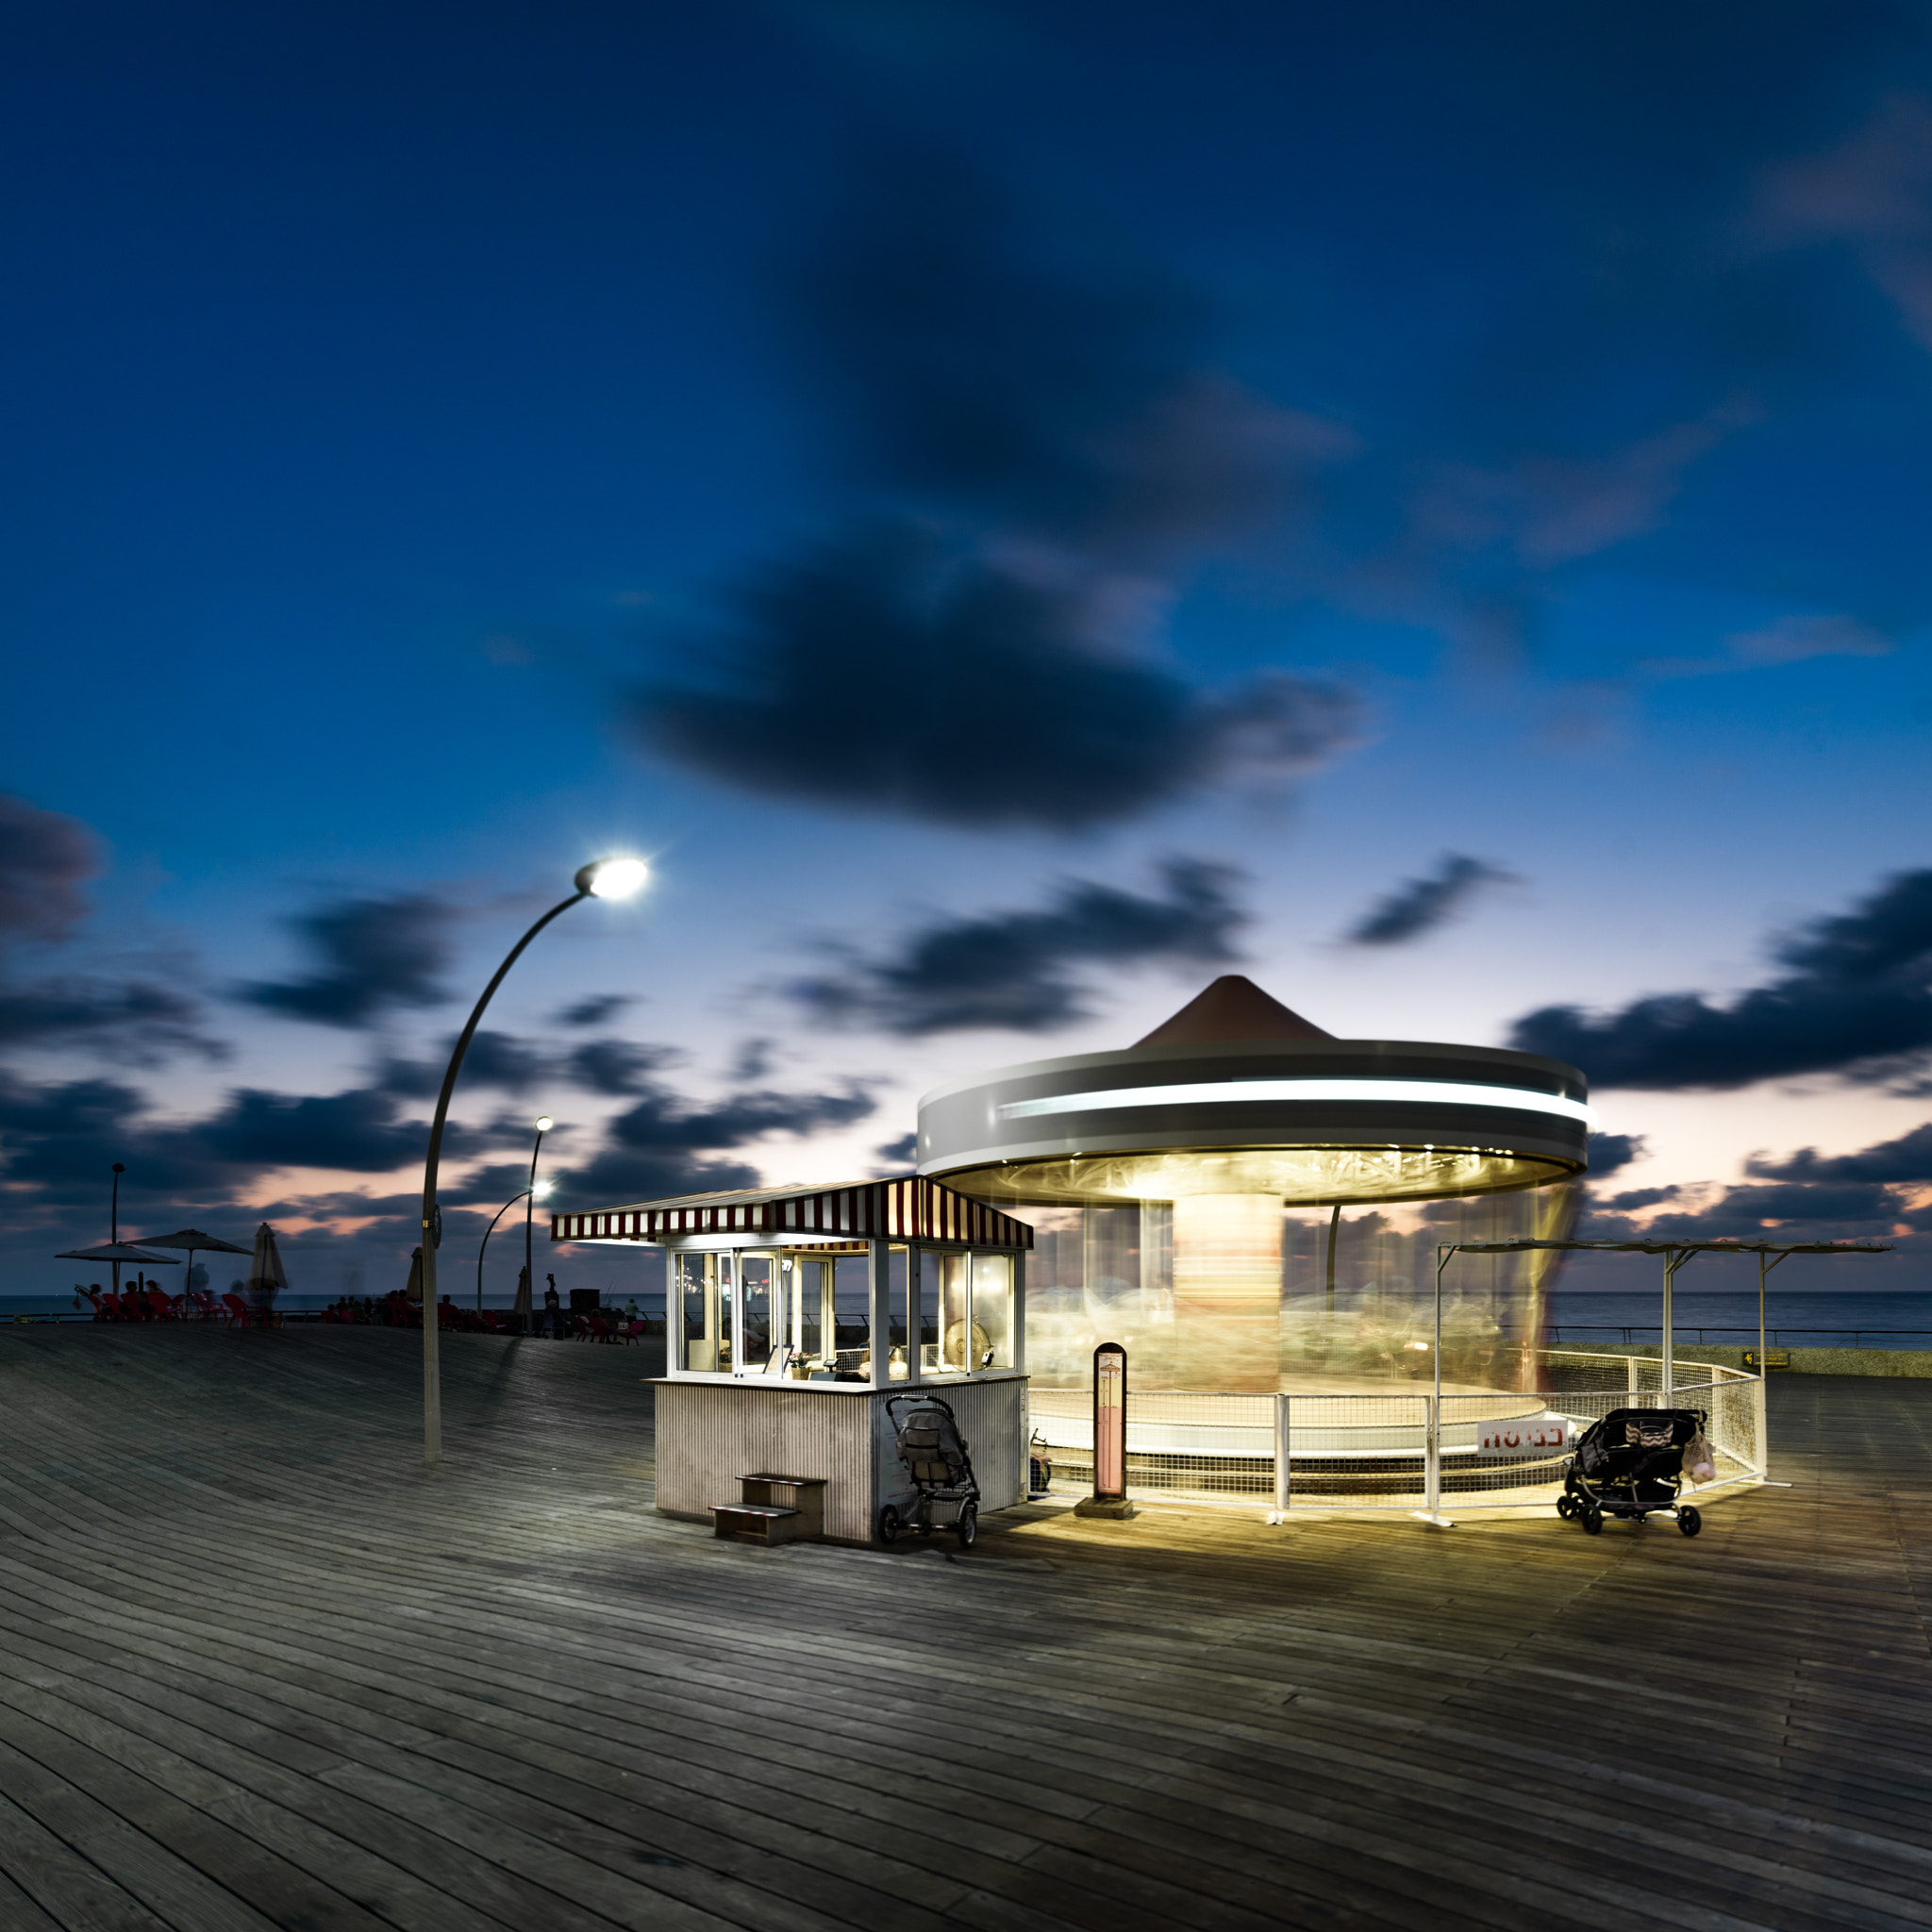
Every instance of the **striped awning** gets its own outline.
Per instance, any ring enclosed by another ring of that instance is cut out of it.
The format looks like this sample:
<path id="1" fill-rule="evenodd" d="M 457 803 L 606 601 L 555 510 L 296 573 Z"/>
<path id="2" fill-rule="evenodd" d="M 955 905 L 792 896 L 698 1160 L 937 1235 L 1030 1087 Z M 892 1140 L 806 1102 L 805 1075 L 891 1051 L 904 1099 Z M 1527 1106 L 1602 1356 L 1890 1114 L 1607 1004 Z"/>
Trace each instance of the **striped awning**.
<path id="1" fill-rule="evenodd" d="M 885 1239 L 993 1248 L 1032 1249 L 1035 1230 L 1028 1224 L 930 1179 L 909 1176 L 831 1187 L 746 1191 L 690 1195 L 582 1212 L 559 1212 L 552 1215 L 552 1241 L 632 1240 L 656 1243 L 678 1236 L 738 1233 L 780 1241 L 791 1234 L 858 1241 Z"/>

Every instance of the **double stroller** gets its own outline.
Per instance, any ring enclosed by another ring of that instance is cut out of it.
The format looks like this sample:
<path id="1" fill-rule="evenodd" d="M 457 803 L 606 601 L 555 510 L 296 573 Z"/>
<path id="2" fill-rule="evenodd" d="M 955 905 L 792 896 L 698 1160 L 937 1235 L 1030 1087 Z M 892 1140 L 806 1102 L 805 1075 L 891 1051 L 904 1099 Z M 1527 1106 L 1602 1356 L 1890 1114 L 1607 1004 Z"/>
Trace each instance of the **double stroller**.
<path id="1" fill-rule="evenodd" d="M 1578 1522 L 1588 1535 L 1600 1535 L 1606 1515 L 1643 1522 L 1650 1513 L 1671 1513 L 1684 1536 L 1695 1537 L 1703 1524 L 1696 1507 L 1677 1501 L 1687 1448 L 1691 1449 L 1693 1463 L 1708 1457 L 1703 1440 L 1706 1412 L 1690 1409 L 1618 1408 L 1609 1412 L 1585 1432 L 1565 1470 L 1565 1488 L 1556 1506 L 1560 1516 Z"/>
<path id="2" fill-rule="evenodd" d="M 953 1528 L 963 1551 L 975 1541 L 979 1491 L 968 1453 L 950 1405 L 935 1395 L 891 1397 L 885 1405 L 895 1432 L 898 1456 L 911 1481 L 915 1494 L 909 1509 L 890 1505 L 881 1508 L 877 1528 L 880 1542 L 894 1544 L 905 1528 L 915 1528 L 926 1536 L 935 1528 Z"/>

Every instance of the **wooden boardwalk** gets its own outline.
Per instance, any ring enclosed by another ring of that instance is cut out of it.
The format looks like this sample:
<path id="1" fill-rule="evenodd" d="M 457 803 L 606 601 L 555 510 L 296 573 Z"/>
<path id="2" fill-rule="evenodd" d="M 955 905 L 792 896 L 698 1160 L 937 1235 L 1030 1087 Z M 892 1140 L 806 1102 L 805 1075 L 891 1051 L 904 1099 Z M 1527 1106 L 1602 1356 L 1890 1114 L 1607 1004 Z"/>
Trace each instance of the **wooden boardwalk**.
<path id="1" fill-rule="evenodd" d="M 651 1514 L 649 1403 L 637 1351 L 452 1336 L 443 1346 L 451 1465 L 432 1478 L 418 1461 L 414 1339 L 376 1330 L 0 1329 L 0 1932 L 411 1928 L 418 1932 L 992 1927 L 1134 1932 L 1166 1927 L 1932 1927 L 1932 1382 L 1782 1380 L 1772 1389 L 1775 1472 L 1796 1482 L 1711 1507 L 1702 1539 L 1613 1525 L 1593 1541 L 1550 1517 L 1432 1531 L 1406 1522 L 1298 1522 L 1158 1511 L 1112 1524 L 1037 1509 L 989 1520 L 975 1552 L 740 1548 Z"/>

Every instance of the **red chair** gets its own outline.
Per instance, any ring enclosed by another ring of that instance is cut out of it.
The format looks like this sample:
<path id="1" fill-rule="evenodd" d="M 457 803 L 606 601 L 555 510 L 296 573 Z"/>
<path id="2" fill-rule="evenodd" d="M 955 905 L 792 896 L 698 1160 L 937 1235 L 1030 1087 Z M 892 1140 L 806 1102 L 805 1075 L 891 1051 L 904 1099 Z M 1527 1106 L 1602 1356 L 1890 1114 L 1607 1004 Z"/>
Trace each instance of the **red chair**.
<path id="1" fill-rule="evenodd" d="M 157 1286 L 148 1288 L 144 1298 L 149 1311 L 148 1319 L 158 1320 L 172 1319 L 173 1310 L 171 1299 L 163 1290 Z"/>
<path id="2" fill-rule="evenodd" d="M 643 1337 L 646 1331 L 646 1323 L 641 1318 L 631 1322 L 620 1331 L 623 1341 L 627 1345 L 637 1342 Z"/>
<path id="3" fill-rule="evenodd" d="M 228 1311 L 228 1319 L 232 1325 L 244 1327 L 250 1324 L 252 1311 L 241 1296 L 231 1291 L 222 1295 L 222 1304 Z"/>

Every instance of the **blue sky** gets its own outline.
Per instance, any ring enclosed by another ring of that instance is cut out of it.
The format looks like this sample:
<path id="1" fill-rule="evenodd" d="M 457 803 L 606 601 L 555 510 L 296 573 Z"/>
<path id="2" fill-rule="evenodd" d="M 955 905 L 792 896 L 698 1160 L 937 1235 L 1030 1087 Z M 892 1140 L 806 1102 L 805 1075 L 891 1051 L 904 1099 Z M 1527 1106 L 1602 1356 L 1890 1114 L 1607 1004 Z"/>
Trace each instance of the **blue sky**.
<path id="1" fill-rule="evenodd" d="M 1643 1144 L 1596 1189 L 1600 1230 L 1645 1222 L 1926 1239 L 1932 959 L 1925 820 L 1932 575 L 1932 45 L 1923 7 L 833 5 L 71 8 L 9 23 L 0 93 L 9 302 L 0 313 L 0 610 L 9 672 L 0 821 L 0 1132 L 13 1291 L 65 1285 L 51 1250 L 99 1234 L 107 1161 L 126 1158 L 131 1224 L 289 1225 L 318 1289 L 395 1271 L 428 1060 L 505 945 L 586 857 L 635 849 L 658 867 L 643 902 L 573 911 L 505 992 L 448 1191 L 459 1237 L 510 1191 L 526 1117 L 550 1110 L 563 1191 L 587 1204 L 748 1175 L 829 1177 L 886 1165 L 922 1090 L 980 1065 L 1129 1042 L 1219 970 L 1241 969 L 1336 1033 L 1566 1044 L 1594 1080 L 1607 1126 Z"/>

